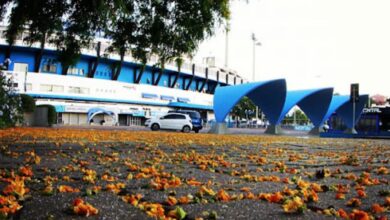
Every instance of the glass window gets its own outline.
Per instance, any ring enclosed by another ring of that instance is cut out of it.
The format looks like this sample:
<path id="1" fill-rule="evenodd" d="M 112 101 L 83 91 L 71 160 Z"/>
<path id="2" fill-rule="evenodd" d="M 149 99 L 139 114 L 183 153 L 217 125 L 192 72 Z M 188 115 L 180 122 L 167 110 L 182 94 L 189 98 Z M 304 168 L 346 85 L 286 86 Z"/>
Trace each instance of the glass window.
<path id="1" fill-rule="evenodd" d="M 75 87 L 71 87 L 73 86 L 69 87 L 69 93 L 82 94 L 88 94 L 90 93 L 89 88 Z"/>
<path id="2" fill-rule="evenodd" d="M 51 64 L 47 63 L 45 64 L 43 64 L 42 71 L 45 72 L 56 73 L 57 71 L 57 66 L 55 64 Z"/>
<path id="3" fill-rule="evenodd" d="M 53 85 L 52 87 L 52 91 L 55 92 L 64 92 L 64 86 L 57 85 Z"/>
<path id="4" fill-rule="evenodd" d="M 165 116 L 168 118 L 166 119 L 185 119 L 185 116 L 183 115 L 176 114 L 173 114 Z"/>
<path id="5" fill-rule="evenodd" d="M 174 119 L 175 117 L 175 115 L 171 114 L 169 115 L 167 115 L 163 118 L 166 119 Z"/>
<path id="6" fill-rule="evenodd" d="M 89 88 L 80 88 L 80 93 L 83 94 L 89 94 Z"/>
<path id="7" fill-rule="evenodd" d="M 64 91 L 64 87 L 59 85 L 53 85 L 45 84 L 41 84 L 40 87 L 40 91 L 47 92 L 62 92 Z M 30 86 L 30 90 L 28 89 L 28 85 L 26 85 L 26 90 L 29 91 L 31 90 L 31 83 Z"/>
<path id="8" fill-rule="evenodd" d="M 41 84 L 40 87 L 40 91 L 45 92 L 51 92 L 52 90 L 52 86 L 50 85 L 45 84 Z"/>
<path id="9" fill-rule="evenodd" d="M 178 115 L 177 114 L 176 119 L 184 119 L 187 118 L 183 115 Z"/>

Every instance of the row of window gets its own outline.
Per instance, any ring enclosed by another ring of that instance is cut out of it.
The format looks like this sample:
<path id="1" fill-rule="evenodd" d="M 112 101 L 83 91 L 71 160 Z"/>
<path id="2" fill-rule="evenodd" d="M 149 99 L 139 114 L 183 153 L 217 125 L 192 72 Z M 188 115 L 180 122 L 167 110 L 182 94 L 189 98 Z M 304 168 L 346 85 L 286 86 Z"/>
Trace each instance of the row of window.
<path id="1" fill-rule="evenodd" d="M 42 84 L 40 84 L 39 90 L 42 92 L 46 92 L 63 93 L 65 90 L 64 86 L 60 85 Z M 69 94 L 70 93 L 79 94 L 88 94 L 90 93 L 90 89 L 81 87 L 70 86 L 68 89 Z M 97 88 L 95 91 L 98 93 L 108 93 L 115 94 L 116 92 L 116 90 L 112 89 L 107 89 Z M 32 91 L 32 85 L 31 83 L 27 83 L 26 86 L 26 91 Z"/>
<path id="2" fill-rule="evenodd" d="M 64 86 L 60 85 L 42 84 L 40 84 L 39 90 L 42 92 L 47 92 L 62 93 L 65 91 Z M 70 93 L 79 94 L 89 94 L 90 92 L 89 88 L 85 88 L 81 87 L 70 86 L 68 89 L 69 94 Z M 26 86 L 26 91 L 32 91 L 32 85 L 31 83 L 27 83 Z"/>
<path id="3" fill-rule="evenodd" d="M 42 66 L 42 72 L 57 73 L 57 65 L 52 63 L 44 63 Z M 78 75 L 83 76 L 84 74 L 84 69 L 72 67 L 70 67 L 67 72 L 68 75 Z"/>
<path id="4" fill-rule="evenodd" d="M 101 93 L 114 93 L 112 94 L 116 93 L 116 90 L 110 89 L 100 89 L 98 88 L 97 87 L 96 92 Z"/>

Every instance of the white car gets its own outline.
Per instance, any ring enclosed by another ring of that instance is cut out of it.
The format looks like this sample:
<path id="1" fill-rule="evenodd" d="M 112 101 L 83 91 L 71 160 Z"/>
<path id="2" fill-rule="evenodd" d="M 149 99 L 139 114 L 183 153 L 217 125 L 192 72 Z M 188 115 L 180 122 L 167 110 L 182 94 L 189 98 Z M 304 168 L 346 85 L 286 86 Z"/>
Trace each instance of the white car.
<path id="1" fill-rule="evenodd" d="M 146 126 L 152 129 L 150 130 L 156 131 L 160 129 L 179 130 L 180 130 L 186 133 L 190 132 L 192 129 L 192 123 L 191 119 L 187 114 L 175 113 L 169 113 L 165 115 L 164 116 L 155 118 L 149 119 L 145 122 L 145 126 Z"/>

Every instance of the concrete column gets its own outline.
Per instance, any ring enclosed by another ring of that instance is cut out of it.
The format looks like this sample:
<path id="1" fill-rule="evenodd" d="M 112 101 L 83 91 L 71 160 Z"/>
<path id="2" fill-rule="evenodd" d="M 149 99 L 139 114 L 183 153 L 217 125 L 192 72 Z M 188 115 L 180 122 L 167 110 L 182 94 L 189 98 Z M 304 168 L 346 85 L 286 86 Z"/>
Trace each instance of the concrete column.
<path id="1" fill-rule="evenodd" d="M 322 126 L 318 127 L 320 126 L 318 126 L 314 127 L 314 128 L 310 130 L 308 134 L 310 135 L 319 136 L 321 132 L 325 132 Z"/>
<path id="2" fill-rule="evenodd" d="M 215 123 L 211 128 L 208 133 L 215 134 L 226 134 L 228 133 L 228 129 L 226 123 Z"/>
<path id="3" fill-rule="evenodd" d="M 270 134 L 274 135 L 283 134 L 282 130 L 281 129 L 280 125 L 269 125 L 266 130 L 265 133 L 266 134 Z"/>

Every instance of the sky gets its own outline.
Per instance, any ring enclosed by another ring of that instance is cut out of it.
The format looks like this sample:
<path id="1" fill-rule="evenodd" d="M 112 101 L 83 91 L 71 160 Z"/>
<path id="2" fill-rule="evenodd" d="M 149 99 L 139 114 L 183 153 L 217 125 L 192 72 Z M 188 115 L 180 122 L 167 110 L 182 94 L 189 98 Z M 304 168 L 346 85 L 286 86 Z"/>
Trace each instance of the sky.
<path id="1" fill-rule="evenodd" d="M 360 94 L 382 94 L 390 97 L 390 0 L 251 0 L 247 1 L 239 0 L 233 0 L 231 6 L 231 24 L 229 39 L 228 67 L 237 71 L 242 76 L 252 81 L 253 57 L 253 42 L 251 36 L 253 32 L 261 45 L 256 47 L 255 69 L 256 81 L 281 78 L 286 78 L 288 90 L 305 89 L 324 87 L 334 87 L 334 93 L 349 94 L 351 83 L 360 83 Z M 225 66 L 225 35 L 224 28 L 220 28 L 213 37 L 209 38 L 201 44 L 194 58 L 195 63 L 201 62 L 203 57 L 215 56 L 217 66 Z"/>

